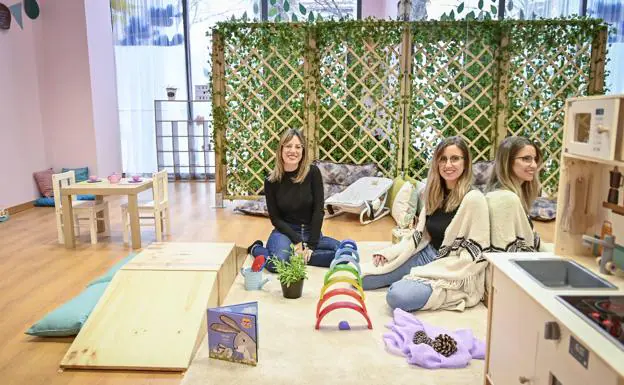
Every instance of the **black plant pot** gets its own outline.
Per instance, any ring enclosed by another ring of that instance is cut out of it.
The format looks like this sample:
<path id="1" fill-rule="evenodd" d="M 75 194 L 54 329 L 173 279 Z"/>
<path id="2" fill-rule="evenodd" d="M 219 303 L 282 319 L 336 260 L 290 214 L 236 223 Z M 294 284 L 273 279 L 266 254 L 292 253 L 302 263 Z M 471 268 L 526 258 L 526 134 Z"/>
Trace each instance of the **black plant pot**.
<path id="1" fill-rule="evenodd" d="M 289 288 L 285 284 L 281 284 L 283 295 L 285 298 L 294 299 L 300 298 L 302 295 L 303 285 L 304 281 L 302 278 L 301 280 L 290 284 Z"/>

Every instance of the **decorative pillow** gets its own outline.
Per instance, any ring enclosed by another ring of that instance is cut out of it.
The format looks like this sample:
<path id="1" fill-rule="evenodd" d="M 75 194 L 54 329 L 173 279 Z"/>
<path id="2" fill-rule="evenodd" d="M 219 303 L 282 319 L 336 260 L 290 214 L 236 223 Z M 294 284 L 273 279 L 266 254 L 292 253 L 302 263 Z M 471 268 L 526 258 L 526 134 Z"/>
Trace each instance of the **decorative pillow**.
<path id="1" fill-rule="evenodd" d="M 486 187 L 489 180 L 494 169 L 495 161 L 478 161 L 473 164 L 473 185 L 478 188 L 481 192 L 485 192 Z"/>
<path id="2" fill-rule="evenodd" d="M 77 296 L 65 303 L 48 314 L 28 329 L 25 333 L 34 336 L 60 337 L 77 335 L 104 292 L 109 283 L 107 282 L 102 282 L 88 287 Z"/>
<path id="3" fill-rule="evenodd" d="M 532 206 L 529 214 L 531 218 L 540 221 L 553 221 L 556 217 L 556 208 L 557 204 L 556 199 L 550 199 L 543 197 L 538 197 L 535 201 Z"/>
<path id="4" fill-rule="evenodd" d="M 268 210 L 266 203 L 266 198 L 267 197 L 263 196 L 255 200 L 248 200 L 244 201 L 236 207 L 235 207 L 233 211 L 245 214 L 258 216 L 269 217 Z"/>
<path id="5" fill-rule="evenodd" d="M 39 190 L 42 196 L 47 197 L 53 197 L 54 194 L 53 189 L 52 176 L 54 173 L 52 168 L 49 169 L 32 173 L 35 179 Z"/>
<path id="6" fill-rule="evenodd" d="M 73 170 L 75 174 L 75 178 L 76 182 L 80 182 L 88 180 L 89 175 L 89 171 L 88 167 L 85 167 L 81 168 L 62 168 L 62 173 Z"/>
<path id="7" fill-rule="evenodd" d="M 343 163 L 338 163 L 327 161 L 317 161 L 313 162 L 320 170 L 324 183 L 342 185 L 347 187 L 362 177 L 371 176 L 376 176 L 378 169 L 374 163 L 369 163 L 360 165 Z"/>
<path id="8" fill-rule="evenodd" d="M 388 197 L 386 203 L 386 207 L 392 209 L 394 201 L 395 201 L 397 195 L 404 184 L 405 180 L 399 176 L 397 176 L 397 177 L 393 179 L 393 183 L 388 193 Z"/>
<path id="9" fill-rule="evenodd" d="M 117 271 L 121 269 L 124 265 L 134 258 L 136 254 L 135 253 L 131 253 L 120 261 L 115 264 L 103 275 L 95 279 L 88 284 L 87 287 L 100 283 L 106 283 L 110 282 Z"/>
<path id="10" fill-rule="evenodd" d="M 343 191 L 350 185 L 362 177 L 373 176 L 378 176 L 379 172 L 377 166 L 373 163 L 369 163 L 360 165 L 316 160 L 314 164 L 318 167 L 322 177 L 324 186 L 324 194 L 326 199 L 335 194 Z"/>
<path id="11" fill-rule="evenodd" d="M 411 223 L 414 217 L 417 205 L 417 200 L 412 202 L 413 194 L 415 187 L 409 182 L 404 182 L 393 202 L 391 209 L 391 215 L 394 219 L 400 228 L 407 228 Z"/>
<path id="12" fill-rule="evenodd" d="M 36 198 L 34 205 L 36 207 L 53 207 L 55 206 L 55 202 L 53 197 L 41 197 L 37 199 Z"/>

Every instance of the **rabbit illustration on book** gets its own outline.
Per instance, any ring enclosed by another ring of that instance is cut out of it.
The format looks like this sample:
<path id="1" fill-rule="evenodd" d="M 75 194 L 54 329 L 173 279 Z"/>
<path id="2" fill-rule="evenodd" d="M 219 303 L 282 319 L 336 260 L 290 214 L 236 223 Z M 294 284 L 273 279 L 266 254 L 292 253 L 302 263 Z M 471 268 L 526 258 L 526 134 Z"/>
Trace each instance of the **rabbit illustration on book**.
<path id="1" fill-rule="evenodd" d="M 239 353 L 243 354 L 244 360 L 256 360 L 256 343 L 248 334 L 241 330 L 237 323 L 231 318 L 226 315 L 220 315 L 219 318 L 225 324 L 217 323 L 212 323 L 210 326 L 211 329 L 222 333 L 229 333 L 236 334 L 233 344 L 234 349 Z"/>

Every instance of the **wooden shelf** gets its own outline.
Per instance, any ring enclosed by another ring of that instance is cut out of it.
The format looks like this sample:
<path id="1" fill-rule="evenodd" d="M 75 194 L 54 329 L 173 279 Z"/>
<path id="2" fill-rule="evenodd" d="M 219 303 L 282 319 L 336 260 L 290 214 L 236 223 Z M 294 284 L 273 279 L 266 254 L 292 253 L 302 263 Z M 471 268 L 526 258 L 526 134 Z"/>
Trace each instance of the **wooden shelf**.
<path id="1" fill-rule="evenodd" d="M 609 209 L 613 212 L 620 215 L 624 215 L 624 206 L 620 206 L 612 203 L 607 202 L 603 202 L 602 205 L 605 208 Z"/>
<path id="2" fill-rule="evenodd" d="M 624 161 L 608 160 L 601 159 L 584 156 L 571 154 L 567 153 L 563 153 L 563 158 L 573 159 L 590 162 L 606 165 L 616 166 L 624 168 Z"/>

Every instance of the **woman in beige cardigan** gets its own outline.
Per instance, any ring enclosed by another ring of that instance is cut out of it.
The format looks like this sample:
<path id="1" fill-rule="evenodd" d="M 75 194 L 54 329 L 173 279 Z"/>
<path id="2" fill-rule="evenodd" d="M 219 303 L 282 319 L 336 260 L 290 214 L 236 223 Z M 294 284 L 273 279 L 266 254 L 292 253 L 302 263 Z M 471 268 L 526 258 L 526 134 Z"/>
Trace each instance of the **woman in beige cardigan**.
<path id="1" fill-rule="evenodd" d="M 501 252 L 544 251 L 538 235 L 533 229 L 533 224 L 529 216 L 530 210 L 540 191 L 539 170 L 542 160 L 542 156 L 539 148 L 525 137 L 513 136 L 504 139 L 499 146 L 496 157 L 495 167 L 488 185 L 488 192 L 486 196 L 489 210 L 491 229 L 491 244 L 492 250 Z"/>
<path id="2" fill-rule="evenodd" d="M 443 308 L 462 310 L 467 306 L 472 306 L 480 301 L 484 291 L 484 271 L 487 264 L 483 258 L 483 250 L 489 248 L 489 219 L 485 198 L 481 192 L 471 187 L 472 175 L 472 161 L 466 142 L 459 137 L 451 137 L 442 141 L 436 148 L 428 175 L 425 193 L 425 206 L 421 212 L 416 230 L 413 236 L 374 254 L 373 263 L 363 265 L 363 285 L 365 289 L 374 289 L 390 285 L 387 295 L 387 302 L 393 308 L 400 308 L 407 311 Z"/>

